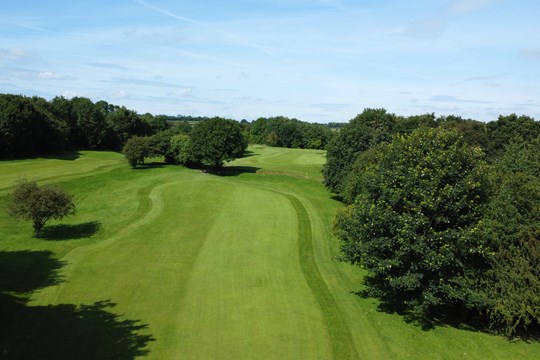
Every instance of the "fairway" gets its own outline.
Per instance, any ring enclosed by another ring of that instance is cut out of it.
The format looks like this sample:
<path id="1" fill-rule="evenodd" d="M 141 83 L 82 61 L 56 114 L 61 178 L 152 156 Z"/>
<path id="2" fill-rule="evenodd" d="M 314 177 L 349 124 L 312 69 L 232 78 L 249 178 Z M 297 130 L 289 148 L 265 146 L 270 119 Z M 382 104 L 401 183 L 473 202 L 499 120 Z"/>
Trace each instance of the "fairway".
<path id="1" fill-rule="evenodd" d="M 508 342 L 502 337 L 444 326 L 425 331 L 396 314 L 380 313 L 375 300 L 360 297 L 362 271 L 338 260 L 339 244 L 332 234 L 333 215 L 340 205 L 321 184 L 321 169 L 325 158 L 324 151 L 272 148 L 253 145 L 248 156 L 229 163 L 218 176 L 176 166 L 158 166 L 131 170 L 121 155 L 110 152 L 81 152 L 72 157 L 23 160 L 0 162 L 0 203 L 5 204 L 8 189 L 20 176 L 60 185 L 74 195 L 78 210 L 76 216 L 47 224 L 43 239 L 34 239 L 31 224 L 15 221 L 0 213 L 0 258 L 2 270 L 10 270 L 0 275 L 0 314 L 8 324 L 1 330 L 0 351 L 11 358 L 221 359 L 540 359 L 540 343 Z M 26 294 L 29 302 L 24 306 L 12 299 Z M 19 282 L 28 282 L 28 286 L 14 286 Z"/>

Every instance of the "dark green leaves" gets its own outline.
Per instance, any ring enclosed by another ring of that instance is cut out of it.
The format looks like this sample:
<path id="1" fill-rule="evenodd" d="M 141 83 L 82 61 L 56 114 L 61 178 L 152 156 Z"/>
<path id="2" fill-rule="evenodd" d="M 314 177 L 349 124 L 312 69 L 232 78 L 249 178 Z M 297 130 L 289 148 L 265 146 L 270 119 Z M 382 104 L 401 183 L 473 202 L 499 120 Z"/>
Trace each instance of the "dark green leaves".
<path id="1" fill-rule="evenodd" d="M 8 212 L 11 216 L 25 220 L 32 220 L 36 236 L 39 237 L 42 229 L 46 222 L 50 219 L 59 219 L 75 213 L 75 206 L 71 197 L 60 188 L 49 185 L 39 187 L 36 182 L 28 181 L 22 179 L 14 188 L 10 196 L 10 201 L 8 207 Z"/>

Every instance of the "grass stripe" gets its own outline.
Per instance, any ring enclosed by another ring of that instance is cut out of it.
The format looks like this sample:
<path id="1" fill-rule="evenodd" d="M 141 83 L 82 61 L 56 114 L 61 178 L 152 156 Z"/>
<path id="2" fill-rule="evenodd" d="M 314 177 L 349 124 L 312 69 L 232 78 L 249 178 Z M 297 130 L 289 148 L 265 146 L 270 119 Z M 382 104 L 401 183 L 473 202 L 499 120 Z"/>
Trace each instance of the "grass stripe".
<path id="1" fill-rule="evenodd" d="M 301 201 L 294 196 L 288 194 L 284 194 L 292 204 L 297 214 L 298 220 L 298 249 L 301 269 L 305 279 L 311 289 L 317 300 L 324 317 L 331 344 L 334 359 L 359 359 L 349 327 L 342 315 L 336 302 L 329 290 L 327 285 L 321 275 L 315 260 L 314 254 L 311 224 L 308 213 Z"/>

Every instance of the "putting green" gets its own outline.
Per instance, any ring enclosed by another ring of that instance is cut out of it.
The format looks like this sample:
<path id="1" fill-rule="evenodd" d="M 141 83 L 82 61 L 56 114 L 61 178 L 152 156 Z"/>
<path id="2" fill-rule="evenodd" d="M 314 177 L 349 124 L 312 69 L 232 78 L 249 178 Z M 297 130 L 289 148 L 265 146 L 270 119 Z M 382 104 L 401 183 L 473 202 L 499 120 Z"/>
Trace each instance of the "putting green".
<path id="1" fill-rule="evenodd" d="M 117 304 L 111 311 L 127 319 L 135 319 L 148 326 L 137 331 L 156 339 L 145 344 L 148 358 L 157 359 L 450 359 L 516 359 L 540 357 L 539 343 L 509 342 L 501 337 L 447 327 L 424 331 L 397 315 L 378 312 L 376 301 L 355 295 L 361 288 L 362 271 L 337 260 L 339 246 L 331 231 L 333 213 L 340 206 L 320 184 L 321 152 L 315 151 L 252 147 L 252 155 L 227 165 L 231 169 L 218 176 L 178 167 L 168 167 L 131 170 L 113 153 L 84 153 L 78 158 L 87 165 L 73 161 L 73 170 L 60 161 L 57 168 L 46 158 L 41 170 L 38 159 L 0 163 L 0 168 L 14 169 L 21 163 L 52 179 L 76 195 L 79 212 L 75 217 L 51 224 L 53 228 L 61 223 L 68 234 L 60 239 L 32 239 L 29 223 L 18 223 L 0 214 L 0 250 L 49 250 L 64 262 L 59 283 L 33 292 L 28 307 L 59 306 L 63 304 L 91 304 L 105 300 Z M 82 236 L 72 229 L 94 222 L 100 225 Z M 108 168 L 97 166 L 103 160 Z"/>

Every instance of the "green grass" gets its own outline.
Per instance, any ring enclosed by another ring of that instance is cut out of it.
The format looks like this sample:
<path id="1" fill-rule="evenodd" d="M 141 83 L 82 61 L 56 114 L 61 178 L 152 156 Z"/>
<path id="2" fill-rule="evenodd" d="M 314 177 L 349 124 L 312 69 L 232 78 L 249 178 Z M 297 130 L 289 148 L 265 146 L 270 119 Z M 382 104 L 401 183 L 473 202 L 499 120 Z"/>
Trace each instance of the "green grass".
<path id="1" fill-rule="evenodd" d="M 31 225 L 0 215 L 0 312 L 7 325 L 0 330 L 0 353 L 7 348 L 6 358 L 108 358 L 130 359 L 138 356 L 156 359 L 509 359 L 540 358 L 540 343 L 510 342 L 500 336 L 442 326 L 426 332 L 397 315 L 378 312 L 376 301 L 355 295 L 361 288 L 362 270 L 338 261 L 339 245 L 331 231 L 333 215 L 340 206 L 320 184 L 324 153 L 320 151 L 281 149 L 257 146 L 249 156 L 230 163 L 220 176 L 172 166 L 130 170 L 120 154 L 105 152 L 82 152 L 68 160 L 53 158 L 0 162 L 0 202 L 5 203 L 7 189 L 21 175 L 59 184 L 75 195 L 78 211 L 77 216 L 48 224 L 45 239 L 33 239 Z M 16 300 L 25 294 L 28 298 L 27 303 Z"/>

